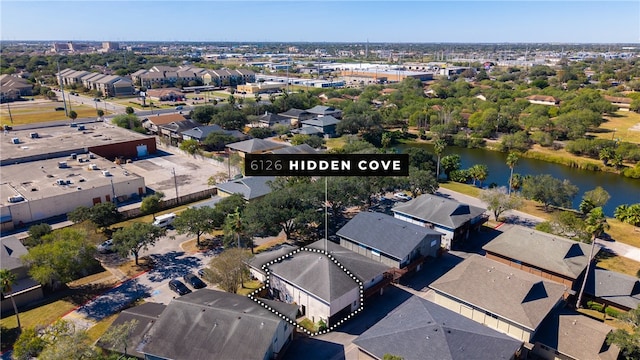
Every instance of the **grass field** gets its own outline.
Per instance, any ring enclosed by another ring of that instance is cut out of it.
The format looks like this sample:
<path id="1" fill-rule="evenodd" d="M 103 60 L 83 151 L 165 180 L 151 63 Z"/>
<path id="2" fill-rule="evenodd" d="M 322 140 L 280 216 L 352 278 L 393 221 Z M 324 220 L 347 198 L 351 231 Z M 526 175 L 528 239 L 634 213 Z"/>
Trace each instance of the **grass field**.
<path id="1" fill-rule="evenodd" d="M 598 259 L 597 266 L 602 268 L 636 277 L 640 268 L 640 263 L 630 259 L 620 256 L 599 256 Z"/>
<path id="2" fill-rule="evenodd" d="M 115 321 L 119 314 L 114 314 L 101 320 L 92 327 L 87 330 L 87 334 L 91 340 L 93 342 L 97 341 L 105 332 L 109 327 Z"/>
<path id="3" fill-rule="evenodd" d="M 59 120 L 71 120 L 64 113 L 64 111 L 56 111 L 55 108 L 64 106 L 62 102 L 50 101 L 40 101 L 32 103 L 28 102 L 11 106 L 11 118 L 9 116 L 9 111 L 5 103 L 0 109 L 0 121 L 3 124 L 10 124 L 13 118 L 13 125 L 20 125 Z M 96 109 L 90 106 L 84 105 L 72 105 L 70 109 L 78 113 L 78 118 L 97 117 Z"/>
<path id="4" fill-rule="evenodd" d="M 612 117 L 604 117 L 608 120 L 599 126 L 600 131 L 588 134 L 596 137 L 610 140 L 613 139 L 619 139 L 626 142 L 640 143 L 640 118 L 640 114 L 633 112 L 618 112 Z M 637 130 L 629 130 L 638 124 Z"/>
<path id="5" fill-rule="evenodd" d="M 256 280 L 253 280 L 249 281 L 245 281 L 244 283 L 244 287 L 239 287 L 238 292 L 236 292 L 240 295 L 244 295 L 245 296 L 256 290 L 262 286 L 261 282 Z"/>

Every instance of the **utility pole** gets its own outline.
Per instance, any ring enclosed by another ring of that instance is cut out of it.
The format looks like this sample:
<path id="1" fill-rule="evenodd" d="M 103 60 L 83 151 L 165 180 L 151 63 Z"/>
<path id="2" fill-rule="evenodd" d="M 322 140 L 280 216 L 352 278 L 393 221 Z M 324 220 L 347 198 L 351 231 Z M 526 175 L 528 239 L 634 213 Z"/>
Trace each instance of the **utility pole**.
<path id="1" fill-rule="evenodd" d="M 10 102 L 7 102 L 7 106 L 10 119 L 11 124 L 13 124 L 12 114 L 11 113 L 10 106 Z"/>
<path id="2" fill-rule="evenodd" d="M 63 103 L 65 110 L 65 116 L 69 117 L 69 112 L 67 108 L 66 102 L 64 94 L 64 85 L 62 81 L 62 78 L 60 72 L 60 68 L 59 61 L 58 59 L 57 64 L 58 76 Z"/>

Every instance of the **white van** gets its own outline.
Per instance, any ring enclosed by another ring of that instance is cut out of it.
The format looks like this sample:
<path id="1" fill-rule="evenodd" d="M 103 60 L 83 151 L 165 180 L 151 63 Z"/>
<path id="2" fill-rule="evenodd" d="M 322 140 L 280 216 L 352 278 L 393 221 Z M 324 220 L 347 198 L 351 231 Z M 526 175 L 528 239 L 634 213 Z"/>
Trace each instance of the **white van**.
<path id="1" fill-rule="evenodd" d="M 167 214 L 156 217 L 156 219 L 153 223 L 154 226 L 156 226 L 164 228 L 172 224 L 172 223 L 176 217 L 176 214 L 172 213 Z"/>

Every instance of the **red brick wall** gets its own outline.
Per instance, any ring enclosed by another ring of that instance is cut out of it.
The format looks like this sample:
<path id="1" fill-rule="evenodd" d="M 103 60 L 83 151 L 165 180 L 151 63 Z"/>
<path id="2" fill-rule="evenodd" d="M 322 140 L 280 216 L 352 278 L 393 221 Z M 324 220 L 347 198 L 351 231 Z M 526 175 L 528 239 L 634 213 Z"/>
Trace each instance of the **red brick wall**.
<path id="1" fill-rule="evenodd" d="M 89 147 L 89 151 L 90 151 L 102 157 L 112 160 L 118 157 L 122 157 L 125 159 L 130 159 L 137 158 L 137 151 L 136 147 L 139 145 L 147 145 L 148 154 L 153 154 L 157 151 L 156 144 L 156 140 L 154 137 L 144 138 L 145 139 L 132 140 L 119 143 L 95 146 L 93 147 Z"/>

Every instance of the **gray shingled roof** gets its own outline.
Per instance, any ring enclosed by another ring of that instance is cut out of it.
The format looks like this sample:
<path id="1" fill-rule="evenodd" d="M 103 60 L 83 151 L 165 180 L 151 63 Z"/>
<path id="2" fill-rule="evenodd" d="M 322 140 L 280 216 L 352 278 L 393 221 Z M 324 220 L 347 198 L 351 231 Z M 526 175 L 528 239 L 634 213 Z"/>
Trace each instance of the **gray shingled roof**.
<path id="1" fill-rule="evenodd" d="M 293 108 L 286 111 L 287 112 L 279 113 L 279 115 L 280 115 L 288 117 L 292 117 L 297 118 L 304 114 L 308 114 L 309 113 L 305 110 L 297 109 Z"/>
<path id="2" fill-rule="evenodd" d="M 605 341 L 608 333 L 615 329 L 601 322 L 589 318 L 583 315 L 568 309 L 558 309 L 551 314 L 542 324 L 531 341 L 533 343 L 539 342 L 543 344 L 575 359 L 604 360 L 616 360 L 619 353 L 619 349 L 616 345 L 608 346 Z"/>
<path id="3" fill-rule="evenodd" d="M 337 232 L 337 235 L 354 242 L 370 247 L 399 260 L 406 258 L 423 240 L 426 236 L 441 236 L 441 234 L 433 230 L 401 220 L 385 214 L 372 212 L 362 212 L 358 214 Z"/>
<path id="4" fill-rule="evenodd" d="M 407 215 L 427 222 L 444 226 L 451 229 L 455 229 L 462 225 L 466 222 L 484 213 L 486 209 L 481 208 L 465 204 L 438 196 L 429 194 L 425 194 L 407 202 L 397 205 L 391 210 L 394 212 Z"/>
<path id="5" fill-rule="evenodd" d="M 323 115 L 329 114 L 340 110 L 338 110 L 332 107 L 319 105 L 317 105 L 312 108 L 306 110 L 306 112 L 314 114 Z"/>
<path id="6" fill-rule="evenodd" d="M 271 151 L 271 153 L 276 154 L 317 154 L 318 152 L 317 150 L 307 144 L 299 144 L 301 145 L 291 146 L 285 147 Z"/>
<path id="7" fill-rule="evenodd" d="M 141 346 L 141 352 L 167 359 L 263 359 L 269 349 L 276 330 L 282 319 L 250 299 L 244 296 L 207 289 L 199 290 L 172 300 L 149 331 Z M 290 318 L 294 318 L 297 312 L 297 306 L 280 302 L 261 300 Z"/>
<path id="8" fill-rule="evenodd" d="M 269 125 L 277 124 L 284 121 L 288 121 L 290 120 L 288 117 L 282 116 L 278 114 L 270 113 L 266 113 L 258 117 L 257 121 L 260 122 L 265 123 Z"/>
<path id="9" fill-rule="evenodd" d="M 585 270 L 588 260 L 590 249 L 590 245 L 578 242 L 521 226 L 513 226 L 484 246 L 484 250 L 526 263 L 550 271 L 575 279 Z"/>
<path id="10" fill-rule="evenodd" d="M 242 152 L 247 153 L 258 153 L 270 150 L 272 150 L 287 146 L 286 144 L 260 139 L 251 139 L 226 145 L 228 148 Z"/>
<path id="11" fill-rule="evenodd" d="M 0 239 L 0 265 L 2 269 L 12 270 L 20 268 L 24 266 L 20 258 L 23 255 L 27 254 L 29 252 L 27 250 L 17 237 L 13 236 L 8 236 Z"/>
<path id="12" fill-rule="evenodd" d="M 262 268 L 262 266 L 279 257 L 287 255 L 299 248 L 288 244 L 283 244 L 276 249 L 268 251 L 264 251 L 255 255 L 248 261 L 248 265 L 264 275 L 266 275 Z"/>
<path id="13" fill-rule="evenodd" d="M 322 239 L 315 242 L 307 246 L 307 248 L 325 250 L 335 258 L 342 265 L 362 281 L 365 282 L 369 281 L 390 269 L 390 267 L 385 265 L 378 261 L 375 261 L 364 256 L 349 250 L 333 242 Z"/>
<path id="14" fill-rule="evenodd" d="M 302 124 L 304 125 L 315 126 L 319 126 L 321 127 L 328 126 L 337 124 L 341 121 L 329 115 L 325 116 L 302 121 Z"/>
<path id="15" fill-rule="evenodd" d="M 564 294 L 565 286 L 554 282 L 548 281 L 540 277 L 478 255 L 472 255 L 432 283 L 430 287 L 438 292 L 443 293 L 519 324 L 531 330 L 535 330 Z"/>
<path id="16" fill-rule="evenodd" d="M 211 125 L 200 125 L 196 127 L 186 131 L 182 133 L 184 136 L 188 136 L 197 139 L 201 140 L 207 137 L 210 133 L 215 132 L 224 132 L 226 131 L 219 126 L 219 125 L 215 124 Z"/>
<path id="17" fill-rule="evenodd" d="M 429 301 L 416 296 L 412 296 L 381 320 L 359 336 L 353 343 L 381 360 L 387 353 L 399 356 L 406 360 L 456 360 L 463 359 L 486 360 L 511 359 L 523 343 Z"/>
<path id="18" fill-rule="evenodd" d="M 640 282 L 638 278 L 615 272 L 597 268 L 591 268 L 585 289 L 585 293 L 631 309 L 636 309 L 640 303 Z"/>
<path id="19" fill-rule="evenodd" d="M 321 253 L 306 251 L 301 251 L 279 262 L 273 264 L 269 266 L 272 276 L 276 276 L 283 279 L 301 289 L 312 294 L 328 303 L 339 298 L 355 288 L 360 286 L 331 260 L 325 255 Z"/>
<path id="20" fill-rule="evenodd" d="M 115 321 L 110 325 L 109 329 L 123 324 L 132 320 L 137 320 L 138 324 L 128 338 L 127 355 L 141 358 L 145 355 L 137 351 L 137 346 L 142 340 L 144 336 L 154 324 L 166 307 L 164 304 L 148 302 L 123 311 L 119 314 Z M 123 349 L 120 344 L 116 344 L 116 348 L 109 343 L 104 343 L 99 339 L 96 344 L 100 347 L 121 353 Z"/>
<path id="21" fill-rule="evenodd" d="M 262 176 L 255 177 L 246 177 L 239 179 L 230 181 L 225 183 L 217 184 L 216 188 L 221 191 L 231 194 L 240 193 L 244 199 L 248 201 L 265 195 L 271 192 L 272 190 L 268 183 L 274 181 L 276 177 Z"/>

